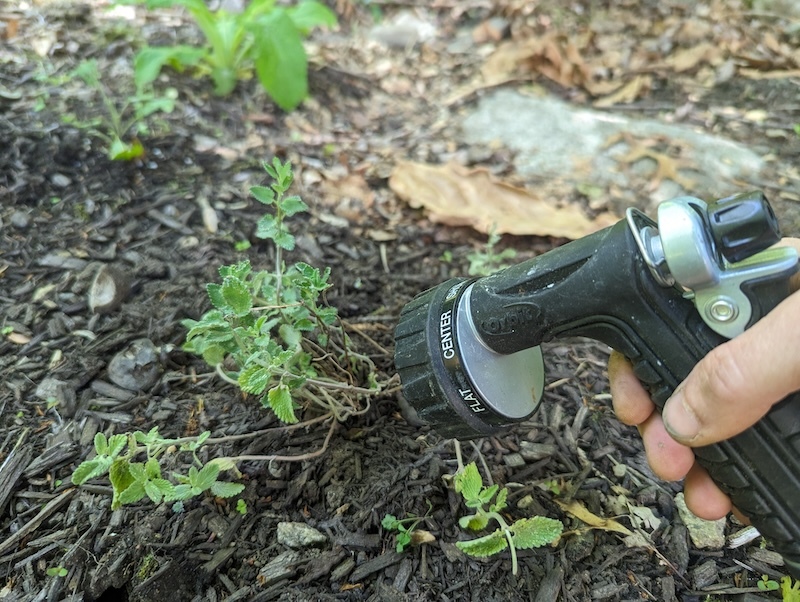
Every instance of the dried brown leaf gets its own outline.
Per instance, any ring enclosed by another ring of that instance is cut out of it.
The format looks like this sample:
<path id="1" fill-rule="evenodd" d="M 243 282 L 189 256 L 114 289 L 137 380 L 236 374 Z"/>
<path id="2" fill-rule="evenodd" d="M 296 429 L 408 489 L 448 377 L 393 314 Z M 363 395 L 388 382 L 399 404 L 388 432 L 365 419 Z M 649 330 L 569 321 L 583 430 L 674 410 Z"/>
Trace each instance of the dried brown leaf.
<path id="1" fill-rule="evenodd" d="M 566 503 L 559 500 L 554 500 L 564 511 L 585 523 L 595 528 L 603 530 L 616 532 L 626 536 L 630 536 L 634 533 L 620 523 L 612 519 L 603 518 L 596 515 L 589 511 L 580 501 L 576 500 Z"/>
<path id="2" fill-rule="evenodd" d="M 626 104 L 634 101 L 638 98 L 644 95 L 651 89 L 652 79 L 649 75 L 639 75 L 611 94 L 595 101 L 593 105 L 600 108 L 608 107 L 620 104 Z"/>
<path id="3" fill-rule="evenodd" d="M 439 166 L 409 162 L 399 162 L 389 180 L 390 187 L 398 196 L 416 208 L 423 207 L 427 209 L 431 220 L 453 226 L 469 226 L 487 234 L 493 227 L 499 233 L 564 237 L 572 239 L 579 238 L 616 222 L 617 218 L 609 213 L 602 214 L 592 221 L 579 206 L 572 204 L 558 206 L 551 197 L 542 196 L 497 180 L 485 169 L 469 169 L 453 163 Z"/>

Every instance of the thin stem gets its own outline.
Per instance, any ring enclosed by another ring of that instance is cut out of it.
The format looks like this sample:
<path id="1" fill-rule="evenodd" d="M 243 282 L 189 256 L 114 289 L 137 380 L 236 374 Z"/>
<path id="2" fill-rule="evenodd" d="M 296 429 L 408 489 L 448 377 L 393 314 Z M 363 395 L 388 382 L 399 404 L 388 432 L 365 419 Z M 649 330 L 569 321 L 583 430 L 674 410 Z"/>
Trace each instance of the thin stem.
<path id="1" fill-rule="evenodd" d="M 228 458 L 227 459 L 233 462 L 250 461 L 265 461 L 269 462 L 276 461 L 287 461 L 292 462 L 309 460 L 321 456 L 327 449 L 330 441 L 338 423 L 336 420 L 332 420 L 331 425 L 321 448 L 314 452 L 295 456 L 269 455 L 264 456 L 256 455 L 245 455 Z"/>

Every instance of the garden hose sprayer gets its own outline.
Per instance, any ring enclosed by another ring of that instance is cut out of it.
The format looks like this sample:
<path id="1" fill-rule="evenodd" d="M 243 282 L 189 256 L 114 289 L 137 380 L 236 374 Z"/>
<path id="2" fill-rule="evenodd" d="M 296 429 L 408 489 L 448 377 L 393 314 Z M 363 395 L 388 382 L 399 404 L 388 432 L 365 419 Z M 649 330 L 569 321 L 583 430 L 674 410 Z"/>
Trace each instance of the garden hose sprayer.
<path id="1" fill-rule="evenodd" d="M 544 365 L 540 344 L 562 336 L 581 336 L 603 341 L 626 356 L 660 408 L 700 359 L 721 343 L 744 331 L 790 294 L 789 279 L 799 269 L 796 250 L 771 246 L 780 240 L 778 221 L 762 192 L 749 192 L 709 203 L 688 196 L 660 203 L 656 222 L 634 208 L 617 224 L 481 279 L 451 279 L 419 295 L 403 309 L 396 331 L 395 363 L 403 383 L 404 395 L 419 417 L 444 436 L 463 438 L 489 435 L 530 417 L 540 403 L 544 386 Z M 722 489 L 784 557 L 789 573 L 800 580 L 800 391 L 779 402 L 757 424 L 732 439 L 694 450 L 699 460 Z"/>

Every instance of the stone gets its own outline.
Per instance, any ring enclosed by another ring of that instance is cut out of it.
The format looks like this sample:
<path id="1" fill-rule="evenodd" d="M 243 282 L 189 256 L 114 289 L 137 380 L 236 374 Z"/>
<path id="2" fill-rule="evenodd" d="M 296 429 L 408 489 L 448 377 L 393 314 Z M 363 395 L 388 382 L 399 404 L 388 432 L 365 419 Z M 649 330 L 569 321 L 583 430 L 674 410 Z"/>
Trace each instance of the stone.
<path id="1" fill-rule="evenodd" d="M 662 179 L 663 190 L 651 195 L 654 203 L 686 192 L 700 197 L 705 194 L 722 195 L 741 191 L 741 182 L 758 176 L 765 164 L 760 155 L 746 146 L 727 139 L 702 132 L 688 126 L 651 119 L 635 118 L 608 111 L 601 111 L 579 107 L 548 96 L 535 96 L 510 90 L 498 90 L 482 98 L 477 107 L 464 117 L 461 124 L 463 141 L 469 144 L 495 145 L 499 143 L 515 152 L 514 168 L 521 175 L 545 181 L 554 180 L 579 184 L 589 182 L 595 185 L 619 187 L 630 190 L 628 178 L 647 177 L 655 170 L 655 162 L 643 157 L 640 161 L 631 163 L 628 156 L 637 142 L 661 138 L 681 148 L 681 160 L 677 170 L 682 182 L 674 182 L 668 178 Z M 691 190 L 685 190 L 686 183 L 691 183 Z"/>
<path id="2" fill-rule="evenodd" d="M 686 505 L 684 495 L 681 491 L 675 498 L 675 504 L 681 519 L 688 531 L 692 542 L 695 547 L 699 549 L 721 549 L 725 544 L 725 531 L 726 521 L 725 517 L 715 521 L 710 521 L 699 518 L 692 514 Z"/>
<path id="3" fill-rule="evenodd" d="M 122 388 L 134 391 L 148 390 L 156 383 L 161 373 L 161 369 L 158 350 L 149 339 L 144 338 L 135 340 L 126 348 L 113 357 L 107 368 L 108 377 L 113 383 Z"/>
<path id="4" fill-rule="evenodd" d="M 19 230 L 23 230 L 27 229 L 30 225 L 31 219 L 28 213 L 21 211 L 16 211 L 11 214 L 9 221 L 13 227 Z"/>
<path id="5" fill-rule="evenodd" d="M 328 541 L 327 537 L 322 533 L 316 529 L 304 523 L 296 522 L 279 522 L 277 526 L 277 538 L 278 542 L 291 548 L 299 548 L 312 547 L 324 544 Z"/>

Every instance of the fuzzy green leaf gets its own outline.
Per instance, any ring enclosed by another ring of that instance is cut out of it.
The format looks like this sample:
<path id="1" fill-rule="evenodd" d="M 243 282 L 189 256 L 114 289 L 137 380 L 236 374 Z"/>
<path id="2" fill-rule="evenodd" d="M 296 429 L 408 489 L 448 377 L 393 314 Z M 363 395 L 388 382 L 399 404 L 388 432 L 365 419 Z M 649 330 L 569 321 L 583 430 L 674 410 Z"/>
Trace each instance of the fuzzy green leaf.
<path id="1" fill-rule="evenodd" d="M 80 485 L 88 481 L 105 473 L 108 469 L 111 463 L 104 457 L 82 462 L 74 471 L 71 478 L 72 483 L 76 485 Z"/>
<path id="2" fill-rule="evenodd" d="M 302 336 L 299 330 L 289 324 L 282 324 L 279 328 L 279 333 L 286 346 L 290 349 L 298 349 L 302 340 Z"/>
<path id="3" fill-rule="evenodd" d="M 484 488 L 479 494 L 479 498 L 482 504 L 488 504 L 492 499 L 495 495 L 499 488 L 497 484 L 492 485 L 492 486 Z"/>
<path id="4" fill-rule="evenodd" d="M 194 475 L 190 469 L 190 484 L 195 488 L 204 491 L 210 488 L 215 483 L 219 473 L 219 466 L 212 463 L 210 463 L 205 465 L 202 469 L 194 473 Z"/>
<path id="5" fill-rule="evenodd" d="M 108 451 L 109 446 L 108 441 L 105 435 L 101 432 L 96 432 L 94 439 L 94 444 L 97 455 L 105 455 Z"/>
<path id="6" fill-rule="evenodd" d="M 245 487 L 244 484 L 227 482 L 215 481 L 211 487 L 211 493 L 215 496 L 223 498 L 229 498 L 239 494 L 243 491 Z"/>
<path id="7" fill-rule="evenodd" d="M 455 475 L 454 484 L 456 492 L 460 493 L 467 502 L 479 499 L 483 483 L 475 462 L 471 462 Z"/>
<path id="8" fill-rule="evenodd" d="M 228 307 L 222 292 L 222 285 L 214 283 L 210 283 L 206 285 L 207 293 L 211 301 L 212 305 L 218 309 L 225 309 Z M 204 315 L 204 320 L 197 325 L 200 325 L 206 323 L 205 317 Z"/>
<path id="9" fill-rule="evenodd" d="M 119 505 L 133 504 L 143 499 L 146 495 L 145 487 L 142 482 L 136 481 L 119 494 L 118 499 Z"/>
<path id="10" fill-rule="evenodd" d="M 560 521 L 546 517 L 540 516 L 517 520 L 511 527 L 512 533 L 512 540 L 517 548 L 522 549 L 538 547 L 551 543 L 557 539 L 561 534 L 563 529 L 563 525 Z"/>
<path id="11" fill-rule="evenodd" d="M 246 284 L 240 280 L 233 277 L 228 277 L 224 279 L 221 291 L 223 297 L 225 301 L 236 316 L 243 316 L 248 314 L 253 306 L 253 301 L 252 296 Z"/>
<path id="12" fill-rule="evenodd" d="M 467 554 L 474 557 L 487 557 L 502 551 L 507 548 L 508 542 L 503 532 L 499 529 L 494 532 L 478 539 L 456 542 L 456 546 L 462 551 Z"/>
<path id="13" fill-rule="evenodd" d="M 264 391 L 268 384 L 271 377 L 270 372 L 265 368 L 259 365 L 251 365 L 240 372 L 237 380 L 240 387 L 244 392 L 256 395 L 260 395 Z"/>
<path id="14" fill-rule="evenodd" d="M 275 193 L 271 188 L 263 186 L 254 186 L 250 188 L 250 192 L 255 199 L 265 205 L 270 205 L 274 203 L 275 199 Z"/>
<path id="15" fill-rule="evenodd" d="M 257 223 L 256 236 L 261 239 L 268 239 L 272 240 L 279 233 L 279 226 L 277 221 L 273 215 L 267 214 L 259 219 Z"/>
<path id="16" fill-rule="evenodd" d="M 281 209 L 286 216 L 291 216 L 301 212 L 307 212 L 309 209 L 308 205 L 298 196 L 294 195 L 283 199 L 280 204 Z"/>
<path id="17" fill-rule="evenodd" d="M 305 99 L 308 90 L 307 73 L 307 59 L 300 32 L 285 10 L 276 9 L 269 15 L 259 20 L 255 46 L 255 64 L 258 77 L 262 85 L 278 106 L 287 111 L 294 109 Z"/>
<path id="18" fill-rule="evenodd" d="M 284 249 L 290 251 L 294 249 L 296 241 L 294 236 L 286 230 L 280 229 L 273 238 L 275 244 Z"/>
<path id="19" fill-rule="evenodd" d="M 169 494 L 164 496 L 166 501 L 181 501 L 186 500 L 196 495 L 191 485 L 187 484 L 180 484 L 173 487 L 173 491 Z"/>
<path id="20" fill-rule="evenodd" d="M 507 507 L 507 503 L 508 489 L 504 487 L 505 488 L 500 489 L 498 493 L 494 503 L 490 506 L 490 511 L 497 512 L 501 511 Z"/>
<path id="21" fill-rule="evenodd" d="M 113 490 L 111 507 L 113 511 L 117 509 L 124 503 L 121 496 L 134 482 L 134 479 L 129 470 L 129 461 L 126 459 L 117 459 L 111 465 L 109 469 L 109 479 L 112 485 Z"/>
<path id="22" fill-rule="evenodd" d="M 382 527 L 387 530 L 396 530 L 401 523 L 394 515 L 388 514 L 384 516 L 381 522 Z"/>
<path id="23" fill-rule="evenodd" d="M 299 420 L 295 416 L 292 397 L 289 389 L 285 384 L 281 384 L 276 387 L 270 389 L 267 395 L 268 402 L 270 407 L 278 418 L 285 423 L 295 423 Z"/>
<path id="24" fill-rule="evenodd" d="M 490 518 L 483 514 L 476 514 L 461 517 L 459 520 L 459 525 L 464 529 L 475 531 L 481 531 L 487 527 Z"/>

